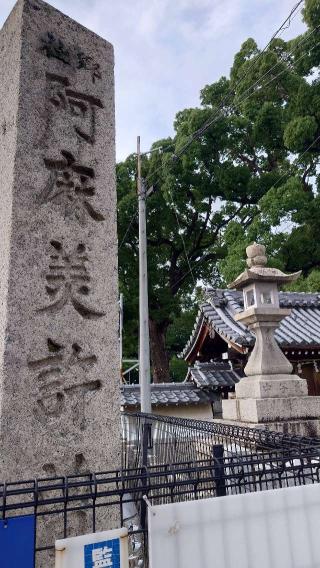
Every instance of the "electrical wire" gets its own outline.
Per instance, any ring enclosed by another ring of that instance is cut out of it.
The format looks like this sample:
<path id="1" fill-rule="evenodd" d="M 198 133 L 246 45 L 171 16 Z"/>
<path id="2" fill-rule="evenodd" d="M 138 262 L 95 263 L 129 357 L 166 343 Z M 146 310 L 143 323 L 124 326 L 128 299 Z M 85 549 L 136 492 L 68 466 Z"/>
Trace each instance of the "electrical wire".
<path id="1" fill-rule="evenodd" d="M 292 163 L 290 166 L 291 169 L 297 163 L 298 163 L 305 154 L 311 149 L 314 144 L 320 140 L 320 135 L 318 135 L 302 154 L 297 157 Z M 285 172 L 277 181 L 275 185 L 271 186 L 270 190 L 271 189 L 275 189 L 279 184 L 281 180 L 290 175 L 290 170 L 289 172 Z"/>
<path id="2" fill-rule="evenodd" d="M 297 10 L 304 0 L 300 0 L 293 8 L 290 13 L 257 57 L 252 62 L 242 80 L 247 76 L 250 71 L 256 64 L 266 50 L 281 30 L 283 31 L 289 27 L 292 20 L 297 14 L 296 10 Z M 254 93 L 252 92 L 245 96 L 247 93 L 257 86 L 259 86 L 259 89 L 267 87 L 274 81 L 287 71 L 287 68 L 282 70 L 280 73 L 264 84 L 258 84 L 264 79 L 282 62 L 278 60 L 263 76 L 249 87 L 245 91 L 237 102 L 237 105 L 246 101 Z M 178 160 L 181 156 L 195 139 L 201 135 L 219 118 L 218 114 L 222 113 L 222 108 L 219 108 L 215 113 L 214 117 L 208 122 L 208 121 L 199 129 L 192 134 L 187 144 L 182 148 L 173 157 Z M 291 51 L 287 52 L 287 55 L 292 55 L 294 51 L 312 35 L 320 27 L 320 23 L 297 43 Z M 183 241 L 183 245 L 188 263 L 189 265 L 189 260 L 187 256 L 186 248 L 173 199 L 171 189 L 170 191 L 171 199 L 173 208 L 179 227 L 180 234 Z M 137 216 L 138 212 L 135 212 L 130 222 L 120 245 L 119 249 L 121 249 L 124 243 L 133 223 Z M 151 177 L 157 174 L 163 167 L 163 162 L 160 167 L 145 178 L 145 182 Z M 223 107 L 227 100 L 226 96 L 219 107 Z M 306 53 L 304 53 L 297 59 L 296 63 L 304 57 Z M 311 51 L 320 44 L 319 43 L 312 47 L 310 51 Z M 229 90 L 229 96 L 233 93 Z M 288 62 L 281 61 L 286 64 Z M 240 84 L 240 80 L 236 85 Z"/>
<path id="3" fill-rule="evenodd" d="M 291 170 L 301 159 L 313 146 L 315 144 L 319 141 L 320 141 L 320 135 L 318 135 L 306 149 L 306 150 L 295 159 L 290 166 Z M 197 267 L 207 258 L 205 255 L 204 257 L 198 261 L 192 264 L 192 268 L 182 275 L 174 284 L 176 285 L 182 281 L 185 277 L 189 275 L 191 271 L 192 270 L 196 267 Z M 275 189 L 284 178 L 290 176 L 291 171 L 289 170 L 289 171 L 284 173 L 270 189 Z"/>
<path id="4" fill-rule="evenodd" d="M 280 71 L 280 72 L 265 83 L 259 85 L 259 89 L 264 88 L 268 86 L 282 75 L 289 69 L 285 68 Z M 278 61 L 275 65 L 270 68 L 263 76 L 250 87 L 246 90 L 244 94 L 248 92 L 251 88 L 256 86 L 260 83 L 261 79 L 265 79 L 271 72 L 280 62 Z M 320 24 L 315 28 L 297 44 L 294 49 L 287 53 L 292 54 L 301 44 L 308 39 L 316 30 L 320 28 Z M 137 216 L 138 212 L 133 215 L 124 237 L 120 245 L 119 249 L 121 249 L 134 221 Z M 253 91 L 246 96 L 240 99 L 236 104 L 242 103 L 249 99 L 253 95 Z M 163 163 L 159 169 L 154 172 L 147 177 L 145 181 L 163 168 Z M 304 51 L 295 63 L 297 63 L 306 56 Z M 314 49 L 320 45 L 320 42 L 317 42 L 310 50 L 309 48 L 309 53 Z M 171 189 L 170 188 L 170 192 L 173 205 L 174 204 Z M 309 148 L 300 156 L 300 158 L 307 152 Z M 175 210 L 175 214 L 178 222 L 178 218 Z M 184 247 L 185 249 L 185 243 L 183 243 Z M 316 143 L 314 141 L 312 144 Z"/>
<path id="5" fill-rule="evenodd" d="M 229 89 L 229 92 L 224 98 L 220 104 L 220 107 L 223 107 L 228 101 L 233 94 L 234 91 L 247 76 L 250 72 L 256 65 L 273 41 L 277 36 L 279 32 L 288 29 L 292 20 L 293 15 L 304 0 L 300 0 L 293 8 L 288 17 L 284 21 L 265 46 L 259 53 L 257 57 L 253 59 L 251 64 L 248 68 L 244 76 L 239 79 L 236 83 L 233 90 Z M 192 143 L 195 140 L 200 136 L 213 124 L 217 117 L 216 114 L 214 117 L 205 123 L 201 128 L 197 129 L 194 133 L 190 135 L 189 141 L 175 154 L 176 158 L 180 157 Z M 219 108 L 218 112 L 221 110 Z"/>
<path id="6" fill-rule="evenodd" d="M 126 240 L 127 236 L 128 235 L 133 224 L 138 215 L 138 210 L 136 210 L 131 219 L 128 226 L 124 236 L 119 246 L 119 250 L 121 249 L 123 245 Z M 152 149 L 147 152 L 142 153 L 141 156 L 143 156 L 149 154 L 158 150 L 159 151 L 164 152 L 170 149 L 174 148 L 174 144 L 170 144 L 169 146 L 162 147 L 162 146 Z"/>
<path id="7" fill-rule="evenodd" d="M 205 133 L 207 129 L 215 123 L 221 116 L 223 108 L 233 94 L 233 90 L 229 89 L 229 91 L 220 104 L 220 108 L 214 111 L 214 115 L 211 119 L 206 121 L 201 127 L 191 134 L 187 143 L 177 152 L 173 155 L 173 159 L 178 160 L 186 151 L 195 140 Z M 283 31 L 288 28 L 293 18 L 294 13 L 304 0 L 302 0 L 296 4 L 286 19 L 274 34 L 267 44 L 259 53 L 257 57 L 253 59 L 245 74 L 235 85 L 233 89 L 236 89 L 242 81 L 246 78 L 253 67 L 254 67 L 281 30 Z M 250 97 L 243 98 L 245 94 L 253 88 L 268 75 L 282 62 L 286 64 L 286 61 L 277 61 L 263 76 L 246 90 L 235 104 L 238 105 Z M 298 42 L 291 51 L 287 52 L 287 56 L 293 54 L 295 50 L 311 36 L 320 26 L 319 24 Z M 147 176 L 145 181 L 154 176 L 163 169 L 164 165 L 163 162 L 158 168 Z M 286 23 L 287 27 L 283 27 Z M 250 93 L 250 96 L 254 93 Z"/>
<path id="8" fill-rule="evenodd" d="M 172 192 L 170 187 L 169 192 L 171 199 L 171 204 L 178 226 L 178 231 L 182 241 L 185 256 L 189 269 L 189 273 L 190 271 L 194 282 L 194 285 L 196 285 L 196 281 L 190 262 L 188 255 L 184 238 L 179 219 L 174 202 Z"/>
<path id="9" fill-rule="evenodd" d="M 175 206 L 173 198 L 171 188 L 169 191 L 171 199 L 173 209 L 178 225 L 179 230 L 179 234 L 182 240 L 184 251 L 185 256 L 189 267 L 189 270 L 187 274 L 191 273 L 194 284 L 196 284 L 196 280 L 194 275 L 192 266 L 191 266 L 182 232 L 177 212 Z M 265 87 L 267 86 L 282 75 L 287 69 L 283 70 L 277 75 L 264 85 L 261 87 Z M 309 150 L 316 142 L 320 137 L 320 136 L 314 140 L 311 144 L 298 158 L 300 160 L 302 156 L 306 154 Z M 320 45 L 319 41 L 310 51 L 319 45 Z M 300 58 L 297 59 L 297 63 L 304 55 L 303 53 Z M 183 276 L 177 283 L 186 276 Z M 280 180 L 286 175 L 285 173 Z M 294 165 L 295 161 L 291 164 Z M 245 100 L 249 97 L 247 97 L 243 100 Z M 252 92 L 251 94 L 248 96 L 251 96 Z"/>
<path id="10" fill-rule="evenodd" d="M 281 63 L 287 64 L 287 61 L 280 60 L 275 63 L 265 74 L 249 87 L 246 90 L 238 100 L 233 103 L 237 106 L 245 101 L 252 96 L 257 89 L 254 91 L 250 92 L 253 88 L 254 90 L 258 85 L 259 89 L 264 88 L 288 70 L 289 67 L 283 70 L 270 81 L 264 84 L 259 83 L 264 79 Z M 223 109 L 219 108 L 215 116 L 211 120 L 196 131 L 197 136 L 188 141 L 179 152 L 175 153 L 174 158 L 179 159 L 185 152 L 194 140 L 195 140 L 201 135 L 211 126 L 222 116 Z M 306 41 L 314 32 L 320 28 L 320 24 L 311 31 L 308 35 L 303 37 L 298 44 L 296 44 L 292 50 L 286 53 L 288 55 L 292 55 L 300 45 Z M 305 51 L 295 62 L 296 63 L 302 59 L 305 55 Z M 311 51 L 320 44 L 318 43 L 308 51 Z M 248 93 L 250 93 L 246 96 L 244 96 Z"/>
<path id="11" fill-rule="evenodd" d="M 299 0 L 292 9 L 287 17 L 262 50 L 254 60 L 247 70 L 246 74 L 242 77 L 241 81 L 243 81 L 265 52 L 275 38 L 285 30 L 289 28 L 294 17 L 298 14 L 297 10 L 304 0 Z M 173 156 L 178 160 L 181 156 L 196 138 L 196 135 L 199 136 L 203 134 L 214 122 L 218 118 L 216 110 L 214 117 L 208 123 L 208 121 L 199 129 L 192 134 L 187 144 L 182 148 Z M 130 221 L 127 229 L 119 247 L 119 251 L 121 249 L 139 212 L 135 212 Z M 155 175 L 163 169 L 163 162 L 161 166 L 151 173 L 145 178 L 145 182 L 147 182 L 149 178 Z M 218 113 L 222 112 L 223 107 L 227 101 L 228 97 L 232 96 L 232 91 L 229 89 L 229 95 L 224 98 L 220 105 L 221 109 L 218 109 Z M 275 66 L 281 62 L 277 62 L 272 68 L 267 71 L 259 81 L 271 72 Z M 294 49 L 298 47 L 302 41 L 307 40 L 309 36 L 303 38 L 301 42 L 296 45 Z M 246 92 L 253 87 L 257 85 L 257 81 L 253 86 L 249 87 Z M 171 145 L 165 149 L 170 149 L 174 146 Z M 235 88 L 240 84 L 239 80 L 236 84 Z M 238 104 L 245 101 L 239 100 Z M 313 34 L 317 27 L 312 32 Z M 185 242 L 184 247 L 185 249 Z"/>
<path id="12" fill-rule="evenodd" d="M 119 246 L 119 250 L 121 249 L 126 240 L 127 236 L 128 235 L 133 224 L 138 215 L 138 211 L 136 211 L 133 215 L 130 221 L 124 236 L 122 240 L 120 245 Z"/>

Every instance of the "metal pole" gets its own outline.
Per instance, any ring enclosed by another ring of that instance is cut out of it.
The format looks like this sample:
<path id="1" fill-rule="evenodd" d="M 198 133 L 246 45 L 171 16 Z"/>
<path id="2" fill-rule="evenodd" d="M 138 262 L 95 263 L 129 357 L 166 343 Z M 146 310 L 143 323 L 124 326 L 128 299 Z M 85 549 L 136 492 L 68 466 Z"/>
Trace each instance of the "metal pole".
<path id="1" fill-rule="evenodd" d="M 146 223 L 146 188 L 141 177 L 141 165 L 140 138 L 138 135 L 137 140 L 137 168 L 138 170 L 137 181 L 139 212 L 139 376 L 141 404 L 141 412 L 147 413 L 151 413 L 151 396 L 150 373 L 149 325 L 148 300 L 148 284 L 147 261 L 147 246 Z"/>
<path id="2" fill-rule="evenodd" d="M 213 469 L 215 481 L 216 489 L 216 496 L 224 496 L 227 494 L 226 487 L 226 483 L 224 463 L 224 448 L 223 444 L 217 444 L 213 446 Z"/>
<path id="3" fill-rule="evenodd" d="M 142 494 L 146 493 L 145 492 L 148 463 L 148 450 L 151 424 L 144 420 L 142 428 L 143 428 L 142 433 L 142 463 L 143 469 L 141 478 L 142 482 Z M 143 498 L 141 505 L 141 526 L 143 530 L 146 528 L 147 522 L 147 505 Z"/>

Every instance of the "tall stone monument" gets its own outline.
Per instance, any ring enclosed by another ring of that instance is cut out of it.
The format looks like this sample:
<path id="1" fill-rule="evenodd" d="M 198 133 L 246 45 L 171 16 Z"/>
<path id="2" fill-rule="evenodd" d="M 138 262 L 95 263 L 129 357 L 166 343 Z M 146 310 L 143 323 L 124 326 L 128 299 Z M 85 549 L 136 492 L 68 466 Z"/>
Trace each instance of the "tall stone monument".
<path id="1" fill-rule="evenodd" d="M 274 331 L 282 319 L 290 314 L 290 310 L 280 308 L 279 300 L 278 285 L 296 280 L 301 273 L 286 275 L 277 269 L 266 266 L 265 246 L 255 243 L 247 248 L 247 262 L 248 268 L 228 287 L 243 290 L 244 302 L 244 311 L 235 316 L 236 320 L 248 326 L 256 336 L 255 345 L 244 370 L 246 375 L 235 387 L 236 397 L 222 402 L 224 420 L 252 427 L 263 427 L 287 433 L 310 436 L 320 436 L 320 397 L 308 396 L 307 382 L 296 375 L 292 375 L 292 366 L 279 347 L 274 337 Z"/>
<path id="2" fill-rule="evenodd" d="M 113 49 L 110 44 L 40 0 L 19 0 L 3 27 L 0 37 L 0 295 L 0 479 L 10 480 L 112 469 L 119 464 L 120 444 L 118 345 L 116 202 L 115 182 Z"/>

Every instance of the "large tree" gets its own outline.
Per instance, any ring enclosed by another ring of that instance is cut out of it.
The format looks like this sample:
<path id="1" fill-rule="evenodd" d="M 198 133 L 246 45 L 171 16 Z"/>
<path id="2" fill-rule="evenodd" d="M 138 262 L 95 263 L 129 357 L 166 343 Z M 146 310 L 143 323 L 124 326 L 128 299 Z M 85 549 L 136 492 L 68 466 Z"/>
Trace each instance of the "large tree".
<path id="1" fill-rule="evenodd" d="M 318 137 L 320 115 L 318 79 L 311 79 L 320 57 L 319 31 L 311 32 L 320 22 L 320 0 L 306 0 L 305 17 L 309 29 L 304 35 L 287 42 L 276 38 L 263 53 L 252 38 L 247 40 L 236 55 L 229 79 L 224 77 L 201 90 L 201 107 L 178 112 L 174 125 L 176 136 L 155 143 L 152 147 L 162 149 L 143 158 L 143 177 L 156 189 L 148 201 L 148 245 L 151 354 L 154 382 L 170 381 L 169 356 L 167 341 L 168 329 L 181 314 L 199 281 L 220 284 L 234 276 L 241 268 L 244 249 L 249 240 L 263 240 L 271 251 L 275 262 L 293 270 L 300 261 L 307 273 L 319 263 L 319 246 L 316 241 L 319 230 L 319 202 L 313 183 L 319 156 L 320 142 L 311 143 Z M 125 349 L 128 355 L 137 351 L 138 281 L 138 236 L 135 156 L 129 156 L 118 168 L 120 267 L 120 283 L 125 296 Z M 181 151 L 190 140 L 190 136 L 209 120 L 211 124 L 195 138 L 180 156 Z M 292 164 L 294 157 L 302 154 L 301 159 Z"/>
<path id="2" fill-rule="evenodd" d="M 278 133 L 278 138 L 284 151 L 278 163 L 274 182 L 257 202 L 256 211 L 250 224 L 246 227 L 230 224 L 225 233 L 225 242 L 228 247 L 228 254 L 219 265 L 220 273 L 226 281 L 232 280 L 243 266 L 244 250 L 247 245 L 254 240 L 265 243 L 271 256 L 271 262 L 284 270 L 291 271 L 302 269 L 303 277 L 290 288 L 300 290 L 320 291 L 320 183 L 319 170 L 320 148 L 320 88 L 319 75 L 320 53 L 320 0 L 307 0 L 303 11 L 308 30 L 302 35 L 286 43 L 277 40 L 276 44 L 283 60 L 291 70 L 281 75 L 282 95 L 277 102 L 268 95 L 268 100 L 261 105 L 261 90 L 257 91 L 241 107 L 243 114 L 252 117 L 255 122 L 265 107 L 272 102 L 275 115 L 274 127 L 264 125 L 263 133 Z M 255 79 L 252 70 L 243 85 Z M 239 73 L 245 73 L 246 62 L 242 62 Z M 270 143 L 275 147 L 275 140 Z"/>

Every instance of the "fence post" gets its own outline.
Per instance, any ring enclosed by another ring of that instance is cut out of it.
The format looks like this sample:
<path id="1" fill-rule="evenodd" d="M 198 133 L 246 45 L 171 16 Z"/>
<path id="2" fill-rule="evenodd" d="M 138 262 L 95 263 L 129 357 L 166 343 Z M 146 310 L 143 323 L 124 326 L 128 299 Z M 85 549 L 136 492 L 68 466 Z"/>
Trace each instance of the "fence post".
<path id="1" fill-rule="evenodd" d="M 146 420 L 143 425 L 142 438 L 142 497 L 144 496 L 147 485 L 147 472 L 149 463 L 148 462 L 148 450 L 151 438 L 151 432 L 152 424 Z M 141 528 L 145 531 L 147 520 L 147 506 L 146 502 L 142 498 L 141 507 Z"/>
<path id="2" fill-rule="evenodd" d="M 146 467 L 147 468 L 149 464 L 148 463 L 148 450 L 150 441 L 151 433 L 150 434 L 151 427 L 151 423 L 146 420 L 143 425 L 142 440 L 142 466 Z"/>
<path id="3" fill-rule="evenodd" d="M 216 496 L 226 496 L 226 485 L 224 465 L 224 448 L 223 444 L 217 444 L 213 446 L 213 472 L 215 480 L 216 486 Z"/>

